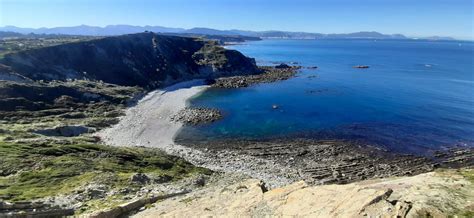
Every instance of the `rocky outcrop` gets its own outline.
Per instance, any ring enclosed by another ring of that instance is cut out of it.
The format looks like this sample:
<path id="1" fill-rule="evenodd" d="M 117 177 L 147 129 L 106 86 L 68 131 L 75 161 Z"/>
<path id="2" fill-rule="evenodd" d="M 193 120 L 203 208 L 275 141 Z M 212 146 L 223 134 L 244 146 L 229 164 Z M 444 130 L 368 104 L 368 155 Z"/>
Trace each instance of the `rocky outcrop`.
<path id="1" fill-rule="evenodd" d="M 174 197 L 188 193 L 188 191 L 184 191 L 182 192 L 174 193 L 170 194 L 155 196 L 148 197 L 134 200 L 106 210 L 100 211 L 87 215 L 87 217 L 94 218 L 120 217 L 125 215 L 148 204 L 150 204 L 156 202 L 156 201 Z"/>
<path id="2" fill-rule="evenodd" d="M 210 187 L 204 190 L 174 199 L 169 199 L 161 202 L 148 209 L 138 213 L 134 217 L 153 217 L 157 216 L 172 217 L 261 217 L 432 217 L 445 217 L 449 215 L 462 214 L 471 210 L 474 197 L 474 185 L 466 174 L 472 173 L 472 170 L 465 170 L 464 174 L 452 171 L 427 173 L 412 177 L 392 178 L 380 180 L 374 180 L 344 185 L 309 186 L 304 182 L 299 182 L 283 187 L 267 191 L 261 181 L 252 179 L 224 186 Z"/>
<path id="3" fill-rule="evenodd" d="M 41 202 L 6 202 L 0 201 L 0 217 L 63 217 L 70 216 L 74 214 L 74 209 L 65 209 L 57 207 L 52 207 L 48 205 Z"/>
<path id="4" fill-rule="evenodd" d="M 216 79 L 214 84 L 212 84 L 213 87 L 224 88 L 236 88 L 247 87 L 255 84 L 262 83 L 269 83 L 278 81 L 282 80 L 286 80 L 294 76 L 301 67 L 297 66 L 291 66 L 285 65 L 287 66 L 282 66 L 278 68 L 276 67 L 260 67 L 265 72 L 257 75 L 237 76 L 220 78 Z"/>
<path id="5" fill-rule="evenodd" d="M 55 80 L 81 79 L 98 80 L 113 84 L 131 86 L 140 86 L 146 88 L 154 88 L 166 86 L 177 82 L 197 78 L 202 78 L 239 75 L 255 74 L 260 72 L 255 63 L 254 59 L 248 58 L 237 51 L 224 49 L 212 41 L 208 41 L 192 38 L 160 35 L 148 32 L 144 33 L 125 35 L 65 44 L 8 54 L 0 61 L 5 66 L 0 71 L 3 79 L 13 77 L 5 75 L 18 75 L 16 81 L 19 77 L 35 80 L 44 80 L 48 81 Z"/>
<path id="6" fill-rule="evenodd" d="M 221 112 L 217 109 L 209 108 L 194 108 L 188 107 L 179 111 L 178 113 L 171 117 L 171 121 L 184 123 L 186 125 L 195 125 L 214 122 L 222 118 L 223 117 Z"/>
<path id="7" fill-rule="evenodd" d="M 86 127 L 84 126 L 75 125 L 71 126 L 58 126 L 53 128 L 47 129 L 34 130 L 33 132 L 39 134 L 47 136 L 60 136 L 69 137 L 78 136 L 85 133 L 91 133 L 95 131 L 95 129 L 93 128 Z"/>

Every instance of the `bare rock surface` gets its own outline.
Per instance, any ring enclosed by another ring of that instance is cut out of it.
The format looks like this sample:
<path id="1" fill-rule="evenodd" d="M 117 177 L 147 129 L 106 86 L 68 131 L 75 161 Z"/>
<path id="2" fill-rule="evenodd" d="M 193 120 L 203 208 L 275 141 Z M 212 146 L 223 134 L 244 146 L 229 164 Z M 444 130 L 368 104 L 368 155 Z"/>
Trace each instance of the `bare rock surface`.
<path id="1" fill-rule="evenodd" d="M 344 185 L 332 185 L 310 186 L 304 182 L 297 182 L 287 186 L 267 191 L 263 183 L 259 180 L 253 179 L 245 180 L 231 184 L 225 184 L 210 186 L 204 189 L 186 195 L 156 203 L 150 208 L 135 214 L 134 217 L 243 217 L 264 217 L 268 216 L 311 217 L 422 217 L 428 216 L 443 217 L 469 210 L 473 207 L 474 193 L 474 185 L 469 178 L 458 172 L 452 170 L 427 173 L 411 177 L 392 178 L 371 180 Z M 472 174 L 472 169 L 464 171 Z"/>

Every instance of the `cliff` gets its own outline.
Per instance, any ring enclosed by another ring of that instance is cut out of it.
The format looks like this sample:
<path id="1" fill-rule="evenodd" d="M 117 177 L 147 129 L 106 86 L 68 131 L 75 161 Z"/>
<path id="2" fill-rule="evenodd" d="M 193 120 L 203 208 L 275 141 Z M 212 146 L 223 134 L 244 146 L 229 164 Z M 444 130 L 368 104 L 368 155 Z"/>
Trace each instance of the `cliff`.
<path id="1" fill-rule="evenodd" d="M 161 87 L 185 80 L 197 78 L 212 78 L 224 76 L 255 74 L 260 72 L 253 59 L 246 57 L 239 52 L 222 48 L 214 42 L 192 38 L 160 35 L 148 32 L 144 33 L 125 35 L 66 44 L 30 50 L 6 55 L 0 62 L 9 68 L 9 73 L 3 70 L 0 74 L 12 74 L 12 71 L 17 74 L 33 80 L 60 80 L 77 79 L 100 80 L 107 83 L 129 86 L 138 86 L 150 89 Z"/>

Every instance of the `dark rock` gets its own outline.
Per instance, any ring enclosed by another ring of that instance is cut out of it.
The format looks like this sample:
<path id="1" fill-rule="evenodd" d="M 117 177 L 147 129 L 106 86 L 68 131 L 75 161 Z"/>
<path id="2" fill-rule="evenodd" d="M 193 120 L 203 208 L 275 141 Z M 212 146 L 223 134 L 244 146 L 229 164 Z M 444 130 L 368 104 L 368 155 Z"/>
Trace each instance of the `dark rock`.
<path id="1" fill-rule="evenodd" d="M 149 182 L 150 180 L 150 179 L 146 174 L 140 173 L 135 173 L 137 174 L 132 175 L 130 179 L 132 181 L 130 182 L 141 184 L 145 184 Z"/>
<path id="2" fill-rule="evenodd" d="M 353 68 L 364 69 L 366 69 L 370 67 L 367 65 L 355 65 L 357 66 L 353 66 Z"/>
<path id="3" fill-rule="evenodd" d="M 286 64 L 282 63 L 283 64 L 276 65 L 275 68 L 278 69 L 287 69 L 292 67 Z"/>
<path id="4" fill-rule="evenodd" d="M 206 178 L 203 176 L 201 175 L 199 176 L 195 179 L 193 183 L 198 186 L 204 186 L 206 183 Z"/>
<path id="5" fill-rule="evenodd" d="M 215 83 L 217 81 L 213 78 L 209 78 L 205 79 L 204 83 L 207 85 L 211 85 Z"/>
<path id="6" fill-rule="evenodd" d="M 165 183 L 169 182 L 174 178 L 168 175 L 161 175 L 157 177 L 152 180 L 156 183 Z"/>
<path id="7" fill-rule="evenodd" d="M 93 128 L 86 127 L 82 126 L 59 126 L 51 129 L 47 129 L 32 131 L 35 133 L 48 136 L 60 136 L 69 137 L 78 136 L 85 133 L 91 133 L 95 131 Z"/>

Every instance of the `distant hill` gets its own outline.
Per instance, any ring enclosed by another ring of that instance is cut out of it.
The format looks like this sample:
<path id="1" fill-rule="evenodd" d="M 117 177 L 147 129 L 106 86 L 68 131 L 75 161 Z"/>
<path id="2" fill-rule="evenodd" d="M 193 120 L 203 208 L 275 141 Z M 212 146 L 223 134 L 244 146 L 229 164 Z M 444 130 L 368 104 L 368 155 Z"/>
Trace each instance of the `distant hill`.
<path id="1" fill-rule="evenodd" d="M 344 34 L 328 34 L 323 36 L 323 37 L 328 38 L 365 38 L 384 39 L 407 39 L 407 37 L 401 34 L 396 34 L 390 35 L 384 34 L 377 32 L 371 31 L 373 32 L 360 32 Z"/>
<path id="2" fill-rule="evenodd" d="M 169 33 L 202 35 L 225 36 L 241 36 L 265 38 L 307 39 L 342 39 L 346 38 L 353 39 L 357 38 L 378 39 L 407 39 L 409 38 L 401 34 L 385 34 L 373 31 L 364 31 L 352 33 L 332 34 L 313 33 L 303 32 L 294 32 L 273 30 L 269 31 L 250 31 L 233 29 L 231 30 L 220 30 L 201 27 L 188 29 L 178 28 L 174 28 L 159 26 L 144 26 L 122 25 L 110 25 L 103 27 L 80 25 L 82 26 L 46 28 L 23 28 L 11 26 L 0 27 L 0 31 L 8 31 L 26 34 L 30 33 L 43 34 L 58 34 L 79 35 L 102 36 L 120 35 L 150 31 L 158 33 Z M 436 36 L 432 37 L 427 37 L 422 39 L 435 40 L 454 40 L 453 38 Z"/>
<path id="3" fill-rule="evenodd" d="M 198 34 L 215 35 L 246 35 L 244 34 L 240 34 L 236 32 L 224 30 L 219 30 L 207 28 L 193 28 L 191 29 L 185 30 L 180 33 L 184 33 Z"/>
<path id="4" fill-rule="evenodd" d="M 167 33 L 168 32 L 181 32 L 185 29 L 177 28 L 171 28 L 159 26 L 143 26 L 121 25 L 109 25 L 104 27 L 100 27 L 84 25 L 79 26 L 66 27 L 44 28 L 23 28 L 11 26 L 0 27 L 0 31 L 8 31 L 20 33 L 25 34 L 33 33 L 38 34 L 56 34 L 79 35 L 104 36 L 115 35 L 121 35 L 126 34 L 137 33 L 146 31 L 161 32 Z"/>
<path id="5" fill-rule="evenodd" d="M 431 40 L 455 40 L 454 38 L 450 37 L 449 37 L 434 36 L 430 37 L 427 37 L 422 39 Z"/>
<path id="6" fill-rule="evenodd" d="M 16 32 L 6 31 L 0 31 L 0 38 L 13 37 L 20 37 L 24 35 Z"/>

